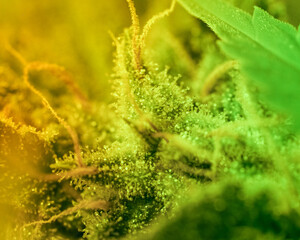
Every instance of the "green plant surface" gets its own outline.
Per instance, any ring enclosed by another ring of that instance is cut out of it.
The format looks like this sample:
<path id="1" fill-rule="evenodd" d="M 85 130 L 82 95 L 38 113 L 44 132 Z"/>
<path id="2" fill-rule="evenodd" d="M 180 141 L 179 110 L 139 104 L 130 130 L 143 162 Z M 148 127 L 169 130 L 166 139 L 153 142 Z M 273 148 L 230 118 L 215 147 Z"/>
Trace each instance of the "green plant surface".
<path id="1" fill-rule="evenodd" d="M 145 235 L 139 236 L 139 239 L 157 239 L 157 240 L 169 238 L 174 240 L 181 239 L 271 239 L 298 239 L 299 235 L 299 212 L 290 205 L 293 200 L 286 196 L 291 196 L 287 191 L 286 187 L 278 182 L 275 186 L 273 180 L 266 179 L 253 179 L 249 181 L 241 182 L 226 180 L 206 188 L 202 188 L 200 193 L 194 195 L 188 203 L 178 212 L 176 218 L 168 222 L 161 223 L 164 227 L 154 231 Z M 279 190 L 283 192 L 278 193 Z"/>

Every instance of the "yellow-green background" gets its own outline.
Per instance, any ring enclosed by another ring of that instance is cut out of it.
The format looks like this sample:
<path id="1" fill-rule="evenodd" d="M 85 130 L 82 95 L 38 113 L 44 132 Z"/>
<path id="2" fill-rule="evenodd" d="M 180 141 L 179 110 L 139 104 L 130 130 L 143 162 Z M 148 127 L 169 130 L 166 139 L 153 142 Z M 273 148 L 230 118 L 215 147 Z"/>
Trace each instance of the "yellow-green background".
<path id="1" fill-rule="evenodd" d="M 0 65 L 5 65 L 7 58 L 4 48 L 4 43 L 8 42 L 15 48 L 29 61 L 41 61 L 59 64 L 65 67 L 69 70 L 79 85 L 90 99 L 101 101 L 108 101 L 110 94 L 109 82 L 113 64 L 113 51 L 112 40 L 108 33 L 109 30 L 117 36 L 121 33 L 123 28 L 130 26 L 130 15 L 125 0 L 7 0 L 0 0 Z M 144 25 L 147 19 L 157 12 L 165 9 L 170 5 L 170 0 L 136 0 L 137 11 L 141 18 L 141 24 Z M 300 5 L 300 1 L 296 0 L 287 0 L 286 3 L 288 10 L 289 21 L 295 25 L 298 25 L 300 21 L 299 9 Z M 0 212 L 3 217 L 6 213 L 11 216 L 10 210 L 0 206 Z M 173 23 L 173 27 L 186 21 L 182 18 Z M 3 226 L 5 218 L 0 217 L 0 225 Z M 174 17 L 162 22 L 167 21 L 174 21 Z M 176 12 L 181 8 L 177 5 Z"/>

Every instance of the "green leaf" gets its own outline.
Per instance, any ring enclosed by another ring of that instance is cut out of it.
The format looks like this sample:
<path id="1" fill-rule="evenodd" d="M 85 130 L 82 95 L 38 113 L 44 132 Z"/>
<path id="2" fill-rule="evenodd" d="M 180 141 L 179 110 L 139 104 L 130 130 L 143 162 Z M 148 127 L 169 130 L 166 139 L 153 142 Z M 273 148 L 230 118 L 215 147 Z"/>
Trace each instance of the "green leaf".
<path id="1" fill-rule="evenodd" d="M 180 3 L 193 15 L 206 22 L 222 40 L 220 44 L 223 51 L 232 58 L 239 60 L 242 72 L 250 79 L 255 81 L 263 87 L 264 91 L 264 98 L 272 104 L 284 110 L 293 116 L 296 130 L 300 130 L 300 96 L 299 92 L 300 88 L 300 34 L 292 25 L 282 22 L 274 18 L 262 9 L 255 7 L 254 12 L 252 17 L 245 12 L 220 0 L 179 0 Z"/>

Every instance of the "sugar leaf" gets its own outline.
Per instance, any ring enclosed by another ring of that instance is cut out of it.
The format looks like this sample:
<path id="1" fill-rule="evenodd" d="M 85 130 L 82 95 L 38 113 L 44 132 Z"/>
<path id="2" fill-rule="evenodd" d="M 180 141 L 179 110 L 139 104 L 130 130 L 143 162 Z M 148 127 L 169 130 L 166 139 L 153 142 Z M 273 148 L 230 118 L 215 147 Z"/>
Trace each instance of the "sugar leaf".
<path id="1" fill-rule="evenodd" d="M 295 124 L 295 129 L 300 130 L 300 97 L 299 93 L 300 87 L 300 43 L 299 32 L 290 24 L 280 21 L 274 18 L 262 9 L 255 7 L 253 16 L 221 0 L 216 0 L 212 1 L 206 0 L 179 0 L 180 3 L 193 15 L 201 19 L 209 25 L 221 39 L 220 45 L 222 49 L 226 54 L 240 62 L 242 72 L 250 79 L 257 82 L 265 90 L 263 97 L 273 105 L 282 109 L 293 116 Z"/>

